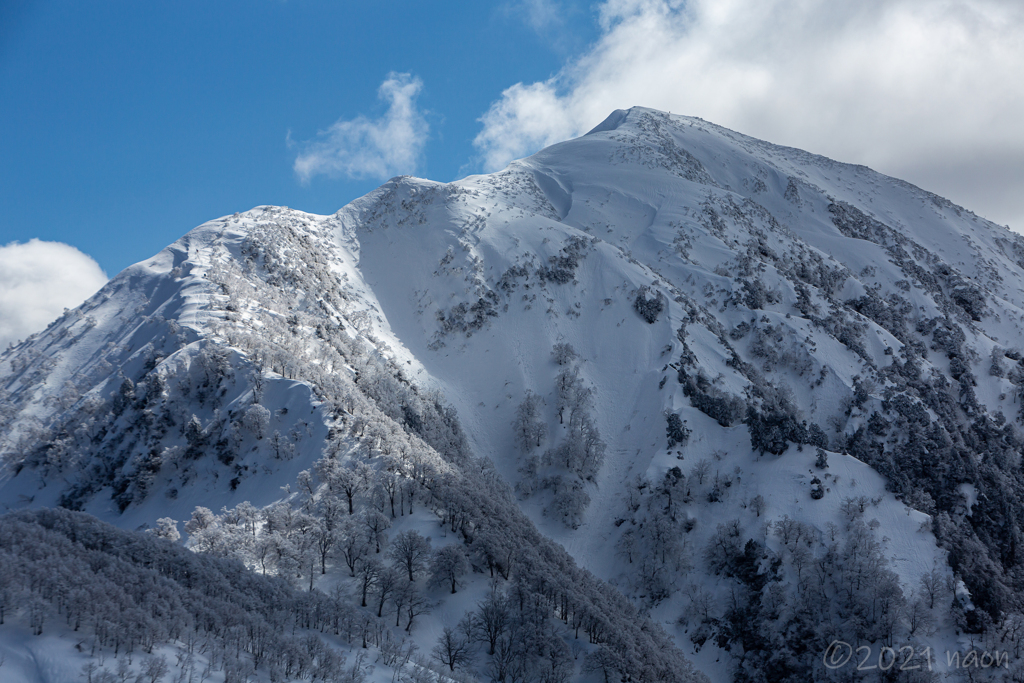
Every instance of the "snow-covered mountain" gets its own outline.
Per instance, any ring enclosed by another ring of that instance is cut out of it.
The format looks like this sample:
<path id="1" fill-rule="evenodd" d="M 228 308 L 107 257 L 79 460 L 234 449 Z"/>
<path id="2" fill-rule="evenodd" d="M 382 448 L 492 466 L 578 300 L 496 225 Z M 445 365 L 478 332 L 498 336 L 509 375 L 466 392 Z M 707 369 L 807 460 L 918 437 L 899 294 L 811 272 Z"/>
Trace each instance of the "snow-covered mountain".
<path id="1" fill-rule="evenodd" d="M 267 206 L 204 224 L 149 261 L 134 265 L 53 325 L 0 356 L 0 503 L 13 530 L 0 538 L 23 538 L 28 523 L 48 528 L 100 524 L 87 516 L 64 522 L 27 511 L 56 505 L 91 514 L 122 529 L 148 529 L 174 539 L 170 520 L 190 520 L 184 529 L 193 550 L 239 559 L 259 574 L 290 578 L 298 588 L 341 600 L 352 592 L 346 627 L 336 627 L 330 647 L 351 649 L 347 676 L 448 676 L 483 680 L 848 680 L 863 655 L 842 664 L 834 640 L 868 657 L 885 675 L 914 681 L 956 672 L 1011 677 L 1024 640 L 1020 397 L 1024 383 L 1024 238 L 909 184 L 862 168 L 752 139 L 697 119 L 637 108 L 616 112 L 587 135 L 511 164 L 505 171 L 446 184 L 397 177 L 330 217 Z M 12 662 L 29 648 L 18 630 L 47 609 L 71 622 L 62 602 L 26 580 L 10 583 L 15 626 L 0 626 Z M 230 678 L 242 664 L 264 679 L 328 677 L 254 655 L 251 639 L 235 647 L 245 655 L 203 655 L 214 676 Z M 387 556 L 399 568 L 399 549 L 413 540 L 431 539 L 431 569 L 409 570 L 403 591 L 390 587 Z M 392 639 L 406 636 L 431 658 L 394 657 Z M 370 644 L 378 669 L 368 674 L 355 653 Z M 169 654 L 182 646 L 176 633 L 153 636 Z M 205 633 L 213 644 L 227 637 L 211 626 Z M 319 628 L 292 615 L 292 628 Z M 110 639 L 89 632 L 101 652 Z M 410 593 L 431 613 L 409 608 Z"/>

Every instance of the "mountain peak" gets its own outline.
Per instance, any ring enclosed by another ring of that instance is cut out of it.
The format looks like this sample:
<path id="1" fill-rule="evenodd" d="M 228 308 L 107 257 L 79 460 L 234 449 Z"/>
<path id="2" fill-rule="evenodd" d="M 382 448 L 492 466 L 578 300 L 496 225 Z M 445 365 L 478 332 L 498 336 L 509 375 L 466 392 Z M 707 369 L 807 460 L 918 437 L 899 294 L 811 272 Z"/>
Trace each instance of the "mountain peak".
<path id="1" fill-rule="evenodd" d="M 130 528 L 194 514 L 188 543 L 256 565 L 250 541 L 221 545 L 203 523 L 230 538 L 245 505 L 263 510 L 254 539 L 285 519 L 326 519 L 325 504 L 396 525 L 392 533 L 423 532 L 476 568 L 469 594 L 506 594 L 518 570 L 536 591 L 566 573 L 587 590 L 560 592 L 549 642 L 569 642 L 569 623 L 591 630 L 587 669 L 651 681 L 699 678 L 667 643 L 670 637 L 713 680 L 776 675 L 764 653 L 781 652 L 791 679 L 818 680 L 825 643 L 794 643 L 773 625 L 782 608 L 814 632 L 825 623 L 848 642 L 913 642 L 936 651 L 958 647 L 966 627 L 998 629 L 1024 600 L 1010 578 L 1021 558 L 1021 416 L 1016 398 L 1024 394 L 1024 239 L 917 188 L 869 169 L 762 142 L 697 119 L 637 107 L 614 112 L 587 135 L 547 148 L 496 173 L 445 183 L 399 176 L 328 217 L 264 206 L 204 224 L 153 258 L 126 270 L 83 306 L 0 359 L 0 452 L 7 466 L 0 502 L 12 509 L 60 504 Z M 356 564 L 324 556 L 321 569 L 352 588 Z M 848 618 L 869 607 L 890 611 L 868 626 Z M 315 584 L 318 574 L 282 561 L 281 570 Z M 668 624 L 668 634 L 635 616 L 637 608 Z M 350 468 L 357 484 L 347 502 L 339 492 Z M 373 546 L 390 538 L 385 528 L 369 527 Z M 445 603 L 444 615 L 468 612 L 458 601 Z M 926 614 L 930 628 L 912 624 L 908 614 Z M 771 639 L 753 647 L 749 632 Z"/>

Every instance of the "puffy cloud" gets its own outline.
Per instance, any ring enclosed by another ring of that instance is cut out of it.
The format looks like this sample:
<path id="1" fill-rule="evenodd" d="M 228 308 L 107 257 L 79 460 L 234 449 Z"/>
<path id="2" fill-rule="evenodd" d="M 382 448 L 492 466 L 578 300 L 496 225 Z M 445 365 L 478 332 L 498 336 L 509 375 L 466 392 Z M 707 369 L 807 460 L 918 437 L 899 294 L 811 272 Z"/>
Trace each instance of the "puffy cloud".
<path id="1" fill-rule="evenodd" d="M 388 111 L 380 118 L 373 120 L 360 116 L 352 120 L 339 120 L 315 139 L 304 144 L 294 163 L 294 170 L 302 182 L 308 182 L 312 177 L 322 174 L 332 177 L 346 176 L 350 178 L 368 177 L 386 179 L 397 174 L 414 172 L 421 155 L 430 129 L 422 112 L 417 109 L 416 100 L 423 86 L 422 81 L 408 74 L 392 72 L 379 88 L 378 97 L 388 103 Z"/>
<path id="2" fill-rule="evenodd" d="M 49 242 L 33 239 L 26 243 L 14 242 L 0 248 L 0 349 L 41 330 L 62 314 L 64 308 L 75 308 L 107 282 L 106 275 L 92 258 L 73 247 L 59 242 Z"/>
<path id="3" fill-rule="evenodd" d="M 550 143 L 585 132 L 618 108 L 640 105 L 701 117 L 756 137 L 821 153 L 843 161 L 861 163 L 925 186 L 991 218 L 1024 229 L 1024 128 L 1018 121 L 1024 106 L 1024 82 L 1018 71 L 1024 60 L 1024 6 L 1015 0 L 863 0 L 853 3 L 812 0 L 607 0 L 598 8 L 602 35 L 590 49 L 547 81 L 510 86 L 482 117 L 483 128 L 474 142 L 488 171 Z"/>
<path id="4" fill-rule="evenodd" d="M 551 82 L 526 85 L 519 83 L 505 90 L 501 99 L 493 104 L 481 120 L 484 125 L 483 130 L 475 137 L 474 144 L 481 152 L 486 170 L 498 170 L 513 159 L 523 156 L 549 145 L 585 132 L 585 128 L 564 97 L 559 97 Z"/>

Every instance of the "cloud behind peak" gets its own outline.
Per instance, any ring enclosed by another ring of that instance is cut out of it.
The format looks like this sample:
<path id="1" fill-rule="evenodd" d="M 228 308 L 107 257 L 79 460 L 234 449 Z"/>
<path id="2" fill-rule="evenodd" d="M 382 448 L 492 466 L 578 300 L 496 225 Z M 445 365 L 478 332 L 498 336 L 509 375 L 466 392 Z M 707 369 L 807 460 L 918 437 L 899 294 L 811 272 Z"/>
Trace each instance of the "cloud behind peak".
<path id="1" fill-rule="evenodd" d="M 1024 160 L 1024 129 L 1016 119 L 1024 108 L 1024 83 L 1016 73 L 1024 62 L 1024 6 L 1008 0 L 869 0 L 847 4 L 816 0 L 609 0 L 598 7 L 602 35 L 589 49 L 548 80 L 509 86 L 481 118 L 483 127 L 474 142 L 484 168 L 491 171 L 554 142 L 586 132 L 614 110 L 639 105 L 696 116 L 772 142 L 799 147 L 847 162 L 866 164 L 917 183 L 1004 223 L 1024 218 L 1024 195 L 1010 190 L 1024 184 L 1024 172 L 1010 178 L 993 172 L 985 181 L 1004 185 L 1008 191 L 974 195 L 965 179 L 975 171 L 978 155 Z M 1022 163 L 1003 163 L 1002 167 L 1022 168 Z"/>
<path id="2" fill-rule="evenodd" d="M 14 242 L 0 247 L 0 349 L 43 329 L 60 315 L 64 309 L 78 306 L 107 282 L 106 275 L 91 257 L 68 244 L 32 239 L 25 243 Z"/>
<path id="3" fill-rule="evenodd" d="M 362 115 L 350 120 L 338 120 L 326 130 L 320 132 L 315 139 L 302 144 L 293 167 L 296 174 L 303 183 L 307 183 L 315 176 L 386 179 L 397 174 L 414 172 L 420 160 L 429 132 L 429 126 L 422 112 L 417 108 L 417 98 L 423 87 L 422 81 L 410 74 L 391 72 L 379 88 L 378 98 L 388 104 L 388 110 L 379 118 L 373 120 Z"/>

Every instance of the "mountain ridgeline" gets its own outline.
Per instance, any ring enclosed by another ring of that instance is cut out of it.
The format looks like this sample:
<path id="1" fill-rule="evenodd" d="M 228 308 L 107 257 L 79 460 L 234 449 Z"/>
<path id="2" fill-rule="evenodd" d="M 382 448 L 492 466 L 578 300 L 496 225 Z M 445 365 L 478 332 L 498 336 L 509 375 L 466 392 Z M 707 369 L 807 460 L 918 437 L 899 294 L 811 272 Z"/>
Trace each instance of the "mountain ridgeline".
<path id="1" fill-rule="evenodd" d="M 264 206 L 202 225 L 157 255 L 122 272 L 90 300 L 0 356 L 0 557 L 15 568 L 0 579 L 0 620 L 81 646 L 66 656 L 93 679 L 126 667 L 148 680 L 320 680 L 462 681 L 848 681 L 857 667 L 826 657 L 835 640 L 867 649 L 880 679 L 922 681 L 953 674 L 1018 681 L 1024 637 L 1024 472 L 1024 238 L 928 192 L 870 170 L 745 137 L 701 120 L 636 108 L 614 113 L 593 131 L 492 173 L 445 184 L 400 176 L 328 217 Z M 114 566 L 135 585 L 159 585 L 161 599 L 135 599 L 138 611 L 83 610 L 83 601 L 102 602 Z M 952 665 L 948 652 L 993 654 L 990 664 Z M 0 632 L 12 668 L 21 650 Z M 158 654 L 178 662 L 161 673 Z"/>

